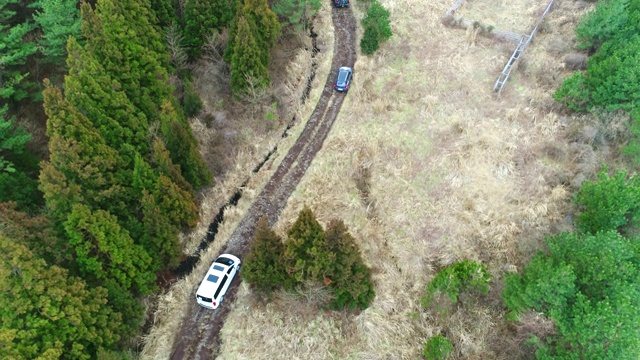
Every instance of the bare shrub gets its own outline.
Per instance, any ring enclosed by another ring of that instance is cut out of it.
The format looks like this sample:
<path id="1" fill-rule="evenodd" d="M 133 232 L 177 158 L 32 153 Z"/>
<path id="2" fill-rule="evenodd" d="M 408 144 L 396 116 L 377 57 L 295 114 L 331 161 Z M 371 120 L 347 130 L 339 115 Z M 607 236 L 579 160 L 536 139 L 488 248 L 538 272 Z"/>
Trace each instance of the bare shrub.
<path id="1" fill-rule="evenodd" d="M 190 67 L 188 63 L 188 57 L 186 53 L 185 48 L 183 44 L 184 39 L 181 31 L 177 24 L 173 23 L 167 30 L 165 36 L 166 39 L 170 57 L 170 62 L 175 68 L 177 74 L 183 74 L 190 70 Z"/>
<path id="2" fill-rule="evenodd" d="M 588 56 L 584 54 L 578 53 L 572 53 L 566 55 L 563 60 L 565 68 L 572 70 L 585 70 L 587 67 Z"/>

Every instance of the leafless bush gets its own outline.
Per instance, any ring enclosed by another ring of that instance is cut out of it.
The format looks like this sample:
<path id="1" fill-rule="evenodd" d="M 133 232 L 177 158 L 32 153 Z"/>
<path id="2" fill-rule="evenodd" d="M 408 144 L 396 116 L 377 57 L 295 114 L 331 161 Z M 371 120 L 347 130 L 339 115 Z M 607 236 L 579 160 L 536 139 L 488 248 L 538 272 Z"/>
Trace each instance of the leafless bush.
<path id="1" fill-rule="evenodd" d="M 188 63 L 188 59 L 183 43 L 184 39 L 180 30 L 176 23 L 173 23 L 167 30 L 165 36 L 170 56 L 170 60 L 171 64 L 175 67 L 177 73 L 183 73 L 191 69 Z"/>
<path id="2" fill-rule="evenodd" d="M 585 70 L 587 67 L 587 63 L 588 59 L 587 55 L 579 53 L 572 53 L 566 55 L 563 60 L 566 68 L 572 70 Z"/>

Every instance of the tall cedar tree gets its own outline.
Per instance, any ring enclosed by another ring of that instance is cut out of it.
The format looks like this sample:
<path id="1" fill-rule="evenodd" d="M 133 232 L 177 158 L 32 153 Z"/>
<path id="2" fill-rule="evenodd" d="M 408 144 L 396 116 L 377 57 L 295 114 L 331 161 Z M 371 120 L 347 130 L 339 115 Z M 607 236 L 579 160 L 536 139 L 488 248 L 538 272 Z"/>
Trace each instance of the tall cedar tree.
<path id="1" fill-rule="evenodd" d="M 67 40 L 71 37 L 77 39 L 80 34 L 81 19 L 77 0 L 39 0 L 32 6 L 38 8 L 33 17 L 34 21 L 40 28 L 42 32 L 42 36 L 38 41 L 38 47 L 40 51 L 44 56 L 44 61 L 62 66 L 65 61 Z"/>
<path id="2" fill-rule="evenodd" d="M 241 92 L 247 88 L 246 76 L 253 77 L 259 86 L 269 85 L 268 68 L 270 51 L 280 33 L 280 27 L 276 15 L 269 7 L 266 0 L 238 0 L 234 20 L 230 27 L 229 40 L 224 55 L 225 60 L 231 64 L 232 80 L 232 91 Z"/>
<path id="3" fill-rule="evenodd" d="M 180 20 L 176 11 L 180 6 L 179 0 L 155 0 L 151 2 L 151 10 L 157 20 L 158 26 L 162 28 L 166 28 L 177 22 Z"/>
<path id="4" fill-rule="evenodd" d="M 374 286 L 371 273 L 371 269 L 365 265 L 358 247 L 353 236 L 350 235 L 346 226 L 341 220 L 332 220 L 329 223 L 325 232 L 325 239 L 329 252 L 335 255 L 336 258 L 334 262 L 329 264 L 329 268 L 327 272 L 327 277 L 333 290 L 334 298 L 330 306 L 335 309 L 340 309 L 344 307 L 364 309 L 368 307 L 375 297 Z"/>
<path id="5" fill-rule="evenodd" d="M 141 324 L 143 309 L 136 299 L 137 296 L 149 294 L 154 288 L 155 275 L 150 268 L 152 260 L 142 246 L 135 244 L 128 232 L 120 227 L 115 217 L 107 212 L 102 210 L 91 211 L 87 206 L 76 203 L 64 224 L 65 231 L 70 245 L 75 251 L 75 260 L 83 278 L 92 286 L 104 286 L 108 292 L 109 301 L 113 309 L 121 313 L 123 317 L 121 332 L 125 334 L 133 333 Z"/>
<path id="6" fill-rule="evenodd" d="M 112 347 L 118 341 L 117 326 L 121 321 L 120 315 L 111 311 L 107 305 L 107 291 L 101 287 L 90 287 L 81 279 L 69 275 L 68 271 L 60 267 L 48 265 L 45 261 L 37 257 L 23 245 L 0 233 L 0 348 L 4 359 L 92 359 L 100 347 Z"/>
<path id="7" fill-rule="evenodd" d="M 8 237 L 26 246 L 33 253 L 35 257 L 43 259 L 50 265 L 56 265 L 64 267 L 68 267 L 73 256 L 67 243 L 57 236 L 51 223 L 44 215 L 30 216 L 23 212 L 18 210 L 15 203 L 0 203 L 0 224 L 2 224 L 2 232 Z"/>
<path id="8" fill-rule="evenodd" d="M 262 217 L 258 223 L 251 249 L 244 260 L 243 269 L 241 273 L 243 280 L 252 285 L 260 291 L 268 294 L 283 284 L 287 275 L 282 262 L 282 258 L 284 251 L 284 245 L 281 238 L 272 230 L 269 227 L 266 218 Z"/>
<path id="9" fill-rule="evenodd" d="M 43 163 L 40 177 L 41 189 L 53 220 L 58 225 L 65 221 L 73 204 L 83 203 L 95 208 L 102 208 L 106 205 L 117 213 L 124 213 L 126 209 L 126 194 L 123 188 L 115 178 L 115 174 L 126 166 L 117 151 L 108 145 L 88 119 L 64 100 L 59 89 L 46 83 L 47 88 L 43 91 L 45 111 L 48 117 L 47 134 L 50 139 L 49 143 L 50 157 L 49 161 Z"/>
<path id="10" fill-rule="evenodd" d="M 248 89 L 252 84 L 258 88 L 262 88 L 268 86 L 269 80 L 267 65 L 261 60 L 264 49 L 260 48 L 245 16 L 238 19 L 234 42 L 234 52 L 231 57 L 231 87 L 234 94 L 239 94 Z"/>
<path id="11" fill-rule="evenodd" d="M 148 135 L 148 121 L 145 114 L 135 107 L 127 95 L 121 88 L 120 83 L 109 75 L 92 53 L 80 47 L 76 40 L 71 38 L 68 45 L 69 54 L 67 60 L 69 68 L 69 73 L 65 78 L 65 98 L 78 111 L 82 112 L 92 123 L 109 145 L 117 150 L 127 163 L 131 163 L 135 152 L 144 154 L 149 152 Z"/>
<path id="12" fill-rule="evenodd" d="M 209 35 L 215 31 L 220 31 L 228 26 L 233 18 L 234 0 L 186 0 L 183 7 L 184 29 L 184 42 L 188 49 L 189 58 L 194 59 L 199 55 L 202 47 L 206 42 Z"/>
<path id="13" fill-rule="evenodd" d="M 324 240 L 324 231 L 322 227 L 316 219 L 310 208 L 306 207 L 300 212 L 296 221 L 288 231 L 288 237 L 285 246 L 283 261 L 288 276 L 284 284 L 286 288 L 290 289 L 301 284 L 306 280 L 319 281 L 323 280 L 323 273 L 321 265 L 326 263 L 326 254 L 323 254 Z"/>
<path id="14" fill-rule="evenodd" d="M 37 49 L 35 42 L 26 40 L 27 36 L 35 27 L 29 15 L 30 11 L 22 0 L 0 0 L 0 50 L 0 94 L 0 99 L 16 101 L 26 98 L 29 94 L 29 90 L 32 84 L 27 81 L 29 75 L 26 66 L 28 59 L 36 53 Z"/>
<path id="15" fill-rule="evenodd" d="M 175 135 L 182 144 L 170 153 L 173 161 L 181 168 L 186 179 L 196 188 L 210 183 L 212 177 L 196 148 L 197 144 L 183 113 L 179 110 L 177 99 L 173 96 L 171 86 L 167 83 L 168 76 L 167 71 L 169 59 L 164 41 L 154 26 L 155 20 L 149 10 L 148 0 L 119 2 L 111 0 L 105 0 L 98 3 L 95 12 L 86 4 L 82 5 L 83 27 L 83 34 L 87 39 L 86 48 L 98 58 L 108 74 L 119 83 L 133 105 L 145 114 L 150 124 L 161 122 L 162 129 L 169 129 L 165 125 L 177 120 L 182 128 L 177 134 L 166 132 L 162 133 L 170 144 L 176 141 L 170 138 Z"/>

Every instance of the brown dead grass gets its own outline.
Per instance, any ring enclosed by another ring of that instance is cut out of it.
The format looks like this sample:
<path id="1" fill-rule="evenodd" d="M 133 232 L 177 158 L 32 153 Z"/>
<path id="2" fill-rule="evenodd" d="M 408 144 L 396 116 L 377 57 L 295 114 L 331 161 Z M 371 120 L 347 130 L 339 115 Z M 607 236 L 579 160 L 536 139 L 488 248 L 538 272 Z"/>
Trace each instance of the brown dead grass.
<path id="1" fill-rule="evenodd" d="M 548 23 L 527 52 L 528 66 L 515 73 L 499 100 L 490 89 L 514 47 L 442 26 L 439 19 L 450 5 L 449 1 L 426 2 L 407 0 L 381 2 L 391 10 L 394 35 L 373 58 L 360 56 L 355 66 L 356 77 L 339 116 L 323 148 L 288 203 L 275 230 L 283 235 L 304 205 L 309 205 L 323 224 L 335 217 L 342 218 L 358 241 L 367 262 L 373 267 L 377 296 L 370 308 L 358 314 L 324 313 L 299 303 L 256 303 L 248 289 L 243 288 L 222 332 L 221 359 L 419 359 L 425 339 L 444 331 L 454 342 L 457 359 L 509 359 L 509 353 L 501 350 L 506 324 L 497 299 L 461 308 L 446 319 L 437 320 L 420 308 L 419 298 L 438 267 L 466 258 L 484 261 L 496 278 L 522 264 L 538 248 L 544 235 L 562 227 L 572 191 L 570 184 L 578 172 L 596 169 L 600 154 L 580 155 L 565 142 L 566 118 L 557 113 L 551 94 L 565 73 L 561 59 L 571 50 L 572 30 L 580 12 L 575 5 L 560 3 L 549 16 Z M 509 24 L 533 24 L 540 14 L 529 1 L 519 0 L 491 10 L 492 18 L 506 30 L 527 32 L 528 28 L 509 28 Z M 566 179 L 558 181 L 553 175 L 562 170 Z M 582 171 L 575 164 L 576 159 L 585 159 Z M 358 19 L 362 10 L 355 4 Z M 522 345 L 514 338 L 515 349 Z M 543 10 L 548 1 L 539 3 Z"/>
<path id="2" fill-rule="evenodd" d="M 222 330 L 221 359 L 419 359 L 425 339 L 443 332 L 455 345 L 454 359 L 513 359 L 527 355 L 522 343 L 523 333 L 534 331 L 544 335 L 554 330 L 547 320 L 534 313 L 515 326 L 506 322 L 498 296 L 503 272 L 516 271 L 533 254 L 546 234 L 570 228 L 564 217 L 570 209 L 570 196 L 581 181 L 593 175 L 606 155 L 606 140 L 597 146 L 587 141 L 620 136 L 618 130 L 608 133 L 594 120 L 562 116 L 550 95 L 568 73 L 561 60 L 571 51 L 574 40 L 572 31 L 585 7 L 580 2 L 559 2 L 526 53 L 527 62 L 515 72 L 498 100 L 490 90 L 514 46 L 441 25 L 440 19 L 453 1 L 381 0 L 391 12 L 394 35 L 373 57 L 360 56 L 355 66 L 355 80 L 327 140 L 285 208 L 275 229 L 282 236 L 305 204 L 311 207 L 323 225 L 333 218 L 343 219 L 360 245 L 365 260 L 373 269 L 377 295 L 371 307 L 359 313 L 319 311 L 316 301 L 323 293 L 291 294 L 281 293 L 269 304 L 255 298 L 244 284 Z M 496 279 L 492 294 L 470 301 L 443 318 L 423 310 L 418 300 L 439 267 L 464 259 L 482 260 Z M 180 317 L 179 309 L 186 309 L 192 301 L 192 292 L 204 269 L 203 265 L 163 297 L 143 358 L 167 359 Z M 548 2 L 518 0 L 497 3 L 477 0 L 465 5 L 465 18 L 484 13 L 480 21 L 495 21 L 503 30 L 529 32 L 511 25 L 534 24 Z M 203 258 L 204 265 L 213 258 L 276 166 L 269 166 L 252 178 L 238 207 L 230 210 L 215 242 Z M 249 147 L 237 153 L 238 169 L 227 174 L 225 181 L 204 197 L 216 205 L 242 181 L 257 149 Z M 322 60 L 310 100 L 296 112 L 305 119 L 313 107 L 329 69 L 329 53 Z M 329 3 L 322 8 L 316 30 L 332 48 Z M 279 162 L 301 129 L 297 127 L 291 137 L 283 140 L 273 165 Z M 284 84 L 277 90 L 297 94 L 296 84 Z M 362 8 L 352 1 L 357 19 L 362 19 Z M 273 144 L 260 135 L 254 144 Z"/>

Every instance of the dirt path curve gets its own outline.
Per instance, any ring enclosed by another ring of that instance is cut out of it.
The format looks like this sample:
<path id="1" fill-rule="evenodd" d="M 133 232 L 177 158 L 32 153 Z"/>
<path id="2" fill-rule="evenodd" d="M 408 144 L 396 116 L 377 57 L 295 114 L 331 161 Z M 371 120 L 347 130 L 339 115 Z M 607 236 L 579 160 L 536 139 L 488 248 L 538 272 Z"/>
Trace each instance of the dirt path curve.
<path id="1" fill-rule="evenodd" d="M 350 8 L 332 8 L 332 18 L 335 31 L 334 53 L 330 73 L 326 81 L 320 98 L 312 114 L 300 136 L 285 157 L 232 235 L 225 246 L 221 251 L 235 254 L 242 258 L 246 255 L 258 221 L 261 216 L 266 215 L 270 226 L 275 224 L 289 197 L 296 187 L 310 165 L 316 153 L 320 150 L 341 107 L 345 95 L 337 93 L 333 90 L 333 83 L 337 70 L 341 66 L 353 66 L 356 59 L 356 21 Z M 240 281 L 238 276 L 231 285 L 225 299 L 224 306 L 214 311 L 201 308 L 194 300 L 182 325 L 172 352 L 171 359 L 190 359 L 197 360 L 212 359 L 217 356 L 220 346 L 219 332 L 230 309 L 229 304 L 235 300 L 235 292 Z"/>

